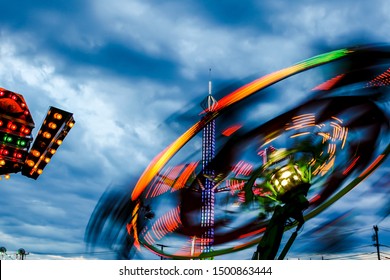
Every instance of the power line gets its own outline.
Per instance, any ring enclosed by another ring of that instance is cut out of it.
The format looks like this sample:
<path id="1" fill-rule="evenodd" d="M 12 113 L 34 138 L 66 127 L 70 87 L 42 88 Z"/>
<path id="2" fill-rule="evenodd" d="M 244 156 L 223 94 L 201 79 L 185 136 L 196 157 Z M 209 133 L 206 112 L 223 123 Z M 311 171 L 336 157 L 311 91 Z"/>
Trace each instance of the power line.
<path id="1" fill-rule="evenodd" d="M 327 260 L 334 260 L 348 258 L 363 256 L 372 255 L 376 253 L 374 252 L 370 252 L 372 253 L 363 253 L 359 254 L 347 255 L 341 256 L 339 257 L 327 258 Z"/>
<path id="2" fill-rule="evenodd" d="M 358 228 L 356 229 L 351 229 L 351 230 L 338 233 L 332 233 L 332 238 L 337 237 L 348 237 L 355 234 L 366 231 L 368 231 L 371 229 L 363 228 Z M 306 239 L 304 240 L 313 239 L 317 239 L 320 237 L 313 236 L 309 236 L 304 238 Z"/>
<path id="3" fill-rule="evenodd" d="M 38 255 L 88 255 L 105 254 L 114 253 L 118 253 L 117 251 L 113 250 L 108 250 L 110 251 L 105 251 L 93 252 L 95 251 L 87 252 L 30 252 L 31 254 Z"/>
<path id="4" fill-rule="evenodd" d="M 385 252 L 381 252 L 381 254 L 385 255 L 389 255 L 390 257 L 390 253 Z"/>

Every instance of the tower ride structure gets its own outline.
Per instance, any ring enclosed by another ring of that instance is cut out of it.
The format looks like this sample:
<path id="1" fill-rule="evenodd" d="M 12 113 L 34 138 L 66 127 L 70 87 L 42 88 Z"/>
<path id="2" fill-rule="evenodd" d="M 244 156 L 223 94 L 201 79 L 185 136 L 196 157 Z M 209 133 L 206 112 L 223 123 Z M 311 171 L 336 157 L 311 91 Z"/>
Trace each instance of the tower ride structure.
<path id="1" fill-rule="evenodd" d="M 203 128 L 202 141 L 202 172 L 201 197 L 201 223 L 202 233 L 200 245 L 202 253 L 208 253 L 212 251 L 213 242 L 214 240 L 214 222 L 215 190 L 215 183 L 213 179 L 215 175 L 215 172 L 210 164 L 215 156 L 215 144 L 216 132 L 215 119 L 213 119 Z M 211 115 L 217 104 L 216 100 L 212 95 L 212 83 L 210 78 L 208 85 L 208 96 L 202 101 L 201 105 L 205 112 L 206 112 L 203 118 L 207 118 L 209 113 Z"/>

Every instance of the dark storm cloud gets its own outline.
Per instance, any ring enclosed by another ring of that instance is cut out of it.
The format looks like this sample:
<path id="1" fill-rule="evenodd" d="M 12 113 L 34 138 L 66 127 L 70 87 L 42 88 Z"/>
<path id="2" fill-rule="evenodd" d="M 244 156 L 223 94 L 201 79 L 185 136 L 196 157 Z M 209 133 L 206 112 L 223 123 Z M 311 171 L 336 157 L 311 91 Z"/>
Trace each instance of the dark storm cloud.
<path id="1" fill-rule="evenodd" d="M 65 74 L 72 73 L 77 73 L 82 76 L 87 75 L 86 68 L 99 70 L 110 75 L 140 77 L 146 76 L 153 79 L 166 81 L 171 80 L 177 75 L 177 65 L 166 57 L 151 56 L 140 50 L 116 37 L 106 33 L 103 27 L 93 13 L 89 13 L 89 8 L 85 2 L 75 1 L 60 1 L 59 3 L 39 1 L 33 4 L 28 1 L 18 1 L 14 4 L 7 4 L 2 8 L 1 27 L 11 33 L 20 32 L 25 35 L 25 40 L 32 40 L 26 45 L 34 44 L 34 48 L 26 49 L 18 54 L 21 57 L 28 57 L 38 53 L 44 53 L 56 62 L 57 72 Z"/>
<path id="2" fill-rule="evenodd" d="M 36 34 L 39 34 L 41 30 L 37 27 L 43 27 L 42 22 L 47 16 L 54 15 L 62 15 L 68 18 L 68 22 L 72 23 L 72 17 L 80 12 L 84 12 L 89 8 L 85 5 L 87 2 L 74 0 L 64 1 L 52 1 L 38 0 L 33 2 L 26 0 L 11 1 L 13 2 L 5 1 L 1 1 L 0 5 L 1 5 L 2 14 L 0 20 L 3 27 L 7 26 L 16 30 L 24 30 L 28 29 L 35 30 Z M 46 26 L 46 29 L 51 27 Z"/>
<path id="3" fill-rule="evenodd" d="M 83 75 L 85 68 L 91 68 L 102 71 L 103 76 L 106 72 L 109 77 L 113 75 L 126 77 L 139 78 L 147 76 L 147 77 L 156 81 L 172 81 L 175 76 L 177 76 L 177 66 L 174 62 L 164 58 L 151 56 L 133 49 L 131 47 L 120 44 L 121 43 L 112 42 L 100 47 L 95 48 L 93 51 L 88 51 L 77 49 L 72 49 L 62 45 L 55 46 L 53 55 L 67 61 L 67 71 L 72 71 L 73 65 L 77 64 L 79 67 L 74 69 L 75 72 Z"/>
<path id="4" fill-rule="evenodd" d="M 217 1 L 212 2 L 203 0 L 201 1 L 193 1 L 193 5 L 198 13 L 215 24 L 232 27 L 247 27 L 251 29 L 260 29 L 265 31 L 266 33 L 271 31 L 272 26 L 272 22 L 269 17 L 272 13 L 269 12 L 270 8 L 272 12 L 273 1 L 255 1 L 257 0 L 243 1 L 227 0 L 222 3 Z"/>

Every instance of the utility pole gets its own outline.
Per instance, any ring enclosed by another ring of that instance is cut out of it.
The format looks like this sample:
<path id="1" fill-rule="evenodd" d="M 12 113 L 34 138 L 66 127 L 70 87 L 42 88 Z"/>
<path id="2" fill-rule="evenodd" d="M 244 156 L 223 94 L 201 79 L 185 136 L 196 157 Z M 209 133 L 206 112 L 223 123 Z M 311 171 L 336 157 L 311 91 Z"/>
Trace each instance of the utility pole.
<path id="1" fill-rule="evenodd" d="M 379 230 L 377 225 L 374 225 L 373 228 L 375 232 L 374 239 L 375 242 L 377 242 L 373 245 L 376 246 L 377 250 L 377 252 L 378 260 L 382 259 L 380 257 L 380 251 L 379 247 L 380 245 L 379 246 L 378 230 Z"/>
<path id="2" fill-rule="evenodd" d="M 165 247 L 169 247 L 169 246 L 161 244 L 157 244 L 155 245 L 160 246 L 162 252 L 163 252 Z M 160 257 L 160 260 L 164 260 L 164 258 L 162 254 Z"/>

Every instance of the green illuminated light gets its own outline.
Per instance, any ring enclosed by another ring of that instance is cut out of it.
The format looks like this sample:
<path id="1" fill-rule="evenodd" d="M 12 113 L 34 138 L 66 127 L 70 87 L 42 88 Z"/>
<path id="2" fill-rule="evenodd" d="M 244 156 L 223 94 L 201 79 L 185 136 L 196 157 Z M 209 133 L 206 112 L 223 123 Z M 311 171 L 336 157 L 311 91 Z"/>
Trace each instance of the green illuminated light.
<path id="1" fill-rule="evenodd" d="M 25 146 L 26 145 L 26 141 L 18 139 L 20 140 L 17 141 L 17 145 L 21 146 Z"/>
<path id="2" fill-rule="evenodd" d="M 345 49 L 340 49 L 316 56 L 313 57 L 309 59 L 303 61 L 297 64 L 304 64 L 306 69 L 307 66 L 308 67 L 317 66 L 317 65 L 332 61 L 345 56 L 352 52 L 351 50 Z"/>

